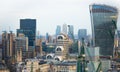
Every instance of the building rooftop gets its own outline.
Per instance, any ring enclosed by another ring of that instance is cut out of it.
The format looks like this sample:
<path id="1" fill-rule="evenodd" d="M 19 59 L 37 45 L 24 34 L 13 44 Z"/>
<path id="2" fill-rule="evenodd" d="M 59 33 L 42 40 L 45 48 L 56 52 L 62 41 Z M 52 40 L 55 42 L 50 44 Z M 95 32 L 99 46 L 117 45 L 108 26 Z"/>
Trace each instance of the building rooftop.
<path id="1" fill-rule="evenodd" d="M 94 4 L 89 6 L 92 6 L 93 12 L 113 12 L 117 13 L 118 11 L 119 10 L 115 7 L 103 4 Z"/>
<path id="2" fill-rule="evenodd" d="M 57 63 L 54 65 L 66 66 L 73 66 L 77 64 L 77 61 L 64 61 L 66 62 Z"/>

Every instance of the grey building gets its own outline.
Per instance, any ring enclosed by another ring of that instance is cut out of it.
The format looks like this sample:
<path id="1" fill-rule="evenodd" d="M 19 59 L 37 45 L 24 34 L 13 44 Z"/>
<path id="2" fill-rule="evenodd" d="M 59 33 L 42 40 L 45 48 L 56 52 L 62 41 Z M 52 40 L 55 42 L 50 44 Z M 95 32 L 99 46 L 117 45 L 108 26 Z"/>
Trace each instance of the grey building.
<path id="1" fill-rule="evenodd" d="M 63 24 L 62 29 L 62 33 L 67 34 L 67 29 L 68 25 L 67 24 Z"/>
<path id="2" fill-rule="evenodd" d="M 87 29 L 79 29 L 78 32 L 78 39 L 81 40 L 82 38 L 86 38 L 87 36 Z"/>
<path id="3" fill-rule="evenodd" d="M 94 4 L 89 6 L 90 12 L 91 21 L 92 29 L 93 47 L 94 46 L 99 46 L 100 48 L 100 54 L 105 56 L 109 56 L 113 55 L 114 42 L 114 38 L 116 26 L 118 14 L 118 12 L 117 8 L 111 6 L 98 4 Z"/>
<path id="4" fill-rule="evenodd" d="M 23 50 L 22 51 L 22 58 L 25 59 L 27 58 L 28 45 L 28 37 L 20 36 L 20 35 L 17 37 L 15 37 L 15 51 L 16 53 L 15 54 L 17 55 L 17 51 Z M 21 35 L 22 35 L 22 34 L 21 33 Z"/>
<path id="5" fill-rule="evenodd" d="M 68 25 L 68 35 L 70 39 L 74 39 L 74 29 L 73 25 Z"/>
<path id="6" fill-rule="evenodd" d="M 56 36 L 60 34 L 61 32 L 61 26 L 59 25 L 57 25 L 56 32 Z"/>

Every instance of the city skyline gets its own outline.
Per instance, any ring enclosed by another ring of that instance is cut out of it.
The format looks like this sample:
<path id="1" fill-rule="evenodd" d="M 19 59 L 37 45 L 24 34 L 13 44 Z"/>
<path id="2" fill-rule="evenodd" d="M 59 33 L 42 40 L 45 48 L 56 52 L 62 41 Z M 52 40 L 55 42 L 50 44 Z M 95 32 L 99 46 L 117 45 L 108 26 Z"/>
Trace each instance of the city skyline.
<path id="1" fill-rule="evenodd" d="M 1 12 L 0 13 L 1 17 L 0 18 L 0 32 L 2 32 L 4 30 L 9 30 L 9 29 L 14 31 L 15 33 L 17 28 L 18 29 L 19 29 L 20 21 L 20 19 L 24 19 L 28 18 L 32 19 L 36 19 L 37 31 L 39 31 L 41 35 L 45 35 L 47 32 L 51 34 L 55 34 L 55 30 L 57 26 L 58 25 L 62 26 L 65 22 L 68 25 L 73 25 L 74 27 L 74 31 L 76 35 L 78 31 L 80 29 L 86 29 L 88 30 L 88 34 L 91 34 L 91 26 L 89 10 L 89 5 L 94 3 L 101 4 L 105 4 L 117 7 L 117 8 L 120 7 L 119 2 L 120 4 L 120 1 L 118 0 L 105 0 L 107 1 L 101 0 L 102 1 L 94 0 L 86 0 L 88 1 L 81 0 L 83 1 L 77 0 L 50 0 L 52 1 L 46 0 L 42 0 L 38 1 L 38 0 L 33 1 L 25 0 L 27 1 L 21 0 L 19 1 L 15 0 L 9 1 L 3 0 L 5 1 L 1 1 L 0 7 Z M 50 28 L 51 27 L 53 28 Z"/>

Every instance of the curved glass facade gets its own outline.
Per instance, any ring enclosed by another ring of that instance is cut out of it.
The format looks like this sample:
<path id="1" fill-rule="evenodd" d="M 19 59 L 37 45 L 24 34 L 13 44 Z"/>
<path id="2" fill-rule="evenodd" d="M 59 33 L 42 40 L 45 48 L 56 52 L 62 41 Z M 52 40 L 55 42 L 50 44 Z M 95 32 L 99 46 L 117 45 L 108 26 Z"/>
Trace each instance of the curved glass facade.
<path id="1" fill-rule="evenodd" d="M 100 48 L 100 54 L 106 56 L 114 55 L 113 54 L 114 42 L 114 38 L 116 26 L 118 14 L 118 10 L 115 8 L 110 6 L 104 5 L 90 5 L 90 13 L 91 19 L 92 29 L 93 45 L 94 46 L 99 46 Z"/>

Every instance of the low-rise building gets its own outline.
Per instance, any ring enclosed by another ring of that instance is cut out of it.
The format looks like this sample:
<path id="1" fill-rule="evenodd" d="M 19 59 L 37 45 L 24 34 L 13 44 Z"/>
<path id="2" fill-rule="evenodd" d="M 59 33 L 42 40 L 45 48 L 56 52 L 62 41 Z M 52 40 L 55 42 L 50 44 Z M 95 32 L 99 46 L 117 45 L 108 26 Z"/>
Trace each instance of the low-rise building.
<path id="1" fill-rule="evenodd" d="M 76 72 L 77 67 L 76 64 L 78 62 L 74 61 L 66 61 L 64 62 L 55 64 L 54 66 L 55 70 L 55 72 Z"/>
<path id="2" fill-rule="evenodd" d="M 45 61 L 37 59 L 26 59 L 25 64 L 22 70 L 22 72 L 48 72 L 50 69 L 50 65 Z"/>

